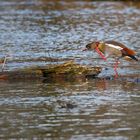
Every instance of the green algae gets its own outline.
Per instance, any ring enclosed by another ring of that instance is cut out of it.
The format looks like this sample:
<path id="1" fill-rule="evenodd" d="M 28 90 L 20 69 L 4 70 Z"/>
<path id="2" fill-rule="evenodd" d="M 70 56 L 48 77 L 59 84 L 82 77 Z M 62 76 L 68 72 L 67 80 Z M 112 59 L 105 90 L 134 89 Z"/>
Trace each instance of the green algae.
<path id="1" fill-rule="evenodd" d="M 50 65 L 44 66 L 41 67 L 41 66 L 27 68 L 21 69 L 15 71 L 1 72 L 0 75 L 4 75 L 9 79 L 15 79 L 13 78 L 20 79 L 26 79 L 32 78 L 30 79 L 39 78 L 46 78 L 44 79 L 51 78 L 55 78 L 59 77 L 66 78 L 64 77 L 68 78 L 77 77 L 96 76 L 101 72 L 101 68 L 99 67 L 93 67 L 85 65 L 76 64 L 76 63 L 72 61 L 68 61 L 68 62 L 61 64 Z"/>

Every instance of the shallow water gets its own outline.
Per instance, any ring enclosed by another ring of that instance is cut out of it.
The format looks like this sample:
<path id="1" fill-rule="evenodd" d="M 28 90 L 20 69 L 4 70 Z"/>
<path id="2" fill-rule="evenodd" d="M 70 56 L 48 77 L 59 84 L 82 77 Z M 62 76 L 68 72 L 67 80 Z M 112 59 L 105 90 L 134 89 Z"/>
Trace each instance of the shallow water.
<path id="1" fill-rule="evenodd" d="M 87 81 L 65 82 L 64 81 L 49 83 L 39 81 L 31 82 L 22 82 L 18 81 L 12 82 L 1 82 L 0 85 L 1 92 L 0 95 L 0 105 L 1 115 L 0 124 L 1 132 L 0 137 L 4 139 L 5 138 L 36 138 L 59 139 L 125 139 L 139 139 L 140 137 L 139 128 L 140 130 L 140 114 L 139 110 L 140 104 L 140 91 L 139 84 L 137 83 L 115 81 L 99 80 L 89 80 Z"/>
<path id="2" fill-rule="evenodd" d="M 51 82 L 38 80 L 34 81 L 0 81 L 0 139 L 13 138 L 26 138 L 66 139 L 80 139 L 115 140 L 140 139 L 140 115 L 139 111 L 140 105 L 140 94 L 139 79 L 135 76 L 134 79 L 114 80 L 93 79 L 89 80 L 81 79 L 74 81 L 56 81 Z M 12 70 L 33 65 L 43 65 L 64 62 L 68 60 L 73 60 L 81 64 L 87 64 L 101 66 L 109 69 L 103 69 L 103 71 L 99 76 L 109 75 L 113 74 L 112 64 L 110 60 L 108 63 L 103 62 L 96 53 L 82 52 L 82 50 L 88 42 L 95 40 L 115 40 L 123 43 L 140 53 L 140 44 L 139 40 L 140 36 L 140 2 L 103 2 L 81 1 L 70 1 L 32 0 L 28 1 L 24 0 L 0 0 L 0 44 L 1 48 L 0 59 L 7 55 L 11 55 L 4 70 Z M 120 75 L 135 74 L 139 76 L 140 65 L 136 62 L 127 62 L 122 59 L 119 71 Z"/>

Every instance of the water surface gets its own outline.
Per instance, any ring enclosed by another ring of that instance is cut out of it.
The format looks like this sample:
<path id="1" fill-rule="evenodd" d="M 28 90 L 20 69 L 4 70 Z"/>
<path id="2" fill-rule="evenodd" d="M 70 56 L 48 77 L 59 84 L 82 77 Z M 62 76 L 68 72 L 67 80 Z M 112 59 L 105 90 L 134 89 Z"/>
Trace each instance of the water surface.
<path id="1" fill-rule="evenodd" d="M 17 80 L 9 81 L 0 81 L 0 139 L 15 138 L 26 138 L 31 139 L 35 138 L 42 139 L 53 139 L 90 140 L 94 139 L 101 140 L 123 140 L 140 139 L 140 115 L 139 111 L 140 105 L 140 99 L 139 74 L 140 67 L 139 63 L 133 61 L 129 63 L 122 59 L 120 66 L 119 73 L 122 75 L 135 74 L 139 77 L 132 77 L 132 79 L 116 80 L 92 79 L 88 80 L 84 79 L 78 79 L 75 81 L 65 81 L 61 80 L 55 81 L 28 80 L 22 81 Z M 8 54 L 10 57 L 4 70 L 13 70 L 34 65 L 42 65 L 65 62 L 69 60 L 73 60 L 81 64 L 88 64 L 103 67 L 103 72 L 98 76 L 113 75 L 112 61 L 110 59 L 108 63 L 103 62 L 96 53 L 91 52 L 81 52 L 82 48 L 91 41 L 98 40 L 115 40 L 121 42 L 140 53 L 140 44 L 139 40 L 140 36 L 140 2 L 104 2 L 82 1 L 32 0 L 28 1 L 24 0 L 0 0 L 0 46 L 1 50 L 0 57 L 1 58 Z"/>

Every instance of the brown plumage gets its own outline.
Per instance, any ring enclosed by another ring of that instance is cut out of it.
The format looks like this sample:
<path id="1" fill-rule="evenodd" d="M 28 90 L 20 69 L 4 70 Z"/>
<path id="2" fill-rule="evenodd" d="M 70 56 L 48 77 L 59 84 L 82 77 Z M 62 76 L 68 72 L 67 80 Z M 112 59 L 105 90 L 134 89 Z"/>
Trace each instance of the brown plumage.
<path id="1" fill-rule="evenodd" d="M 135 57 L 136 53 L 135 51 L 127 47 L 123 44 L 115 41 L 105 41 L 105 44 L 111 44 L 115 46 L 118 46 L 122 48 L 121 53 L 122 51 L 122 57 L 128 56 L 129 57 L 137 61 L 139 60 Z"/>
<path id="2" fill-rule="evenodd" d="M 106 42 L 99 41 L 95 41 L 86 45 L 86 50 L 93 50 L 91 51 L 95 50 L 102 58 L 102 60 L 103 58 L 106 62 L 107 58 L 112 57 L 116 59 L 116 63 L 114 68 L 115 74 L 116 72 L 116 78 L 118 75 L 117 70 L 116 70 L 118 66 L 118 62 L 120 58 L 128 58 L 133 60 L 138 61 L 138 60 L 135 55 L 136 55 L 136 52 L 134 50 L 130 49 L 123 44 L 115 41 L 104 41 Z"/>

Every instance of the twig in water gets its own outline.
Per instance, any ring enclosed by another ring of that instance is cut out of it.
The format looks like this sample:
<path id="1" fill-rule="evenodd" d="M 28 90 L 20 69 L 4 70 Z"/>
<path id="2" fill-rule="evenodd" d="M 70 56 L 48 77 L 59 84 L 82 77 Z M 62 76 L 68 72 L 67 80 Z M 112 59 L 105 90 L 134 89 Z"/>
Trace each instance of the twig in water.
<path id="1" fill-rule="evenodd" d="M 50 53 L 47 51 L 45 51 L 45 56 L 47 56 L 48 54 L 48 58 L 50 58 L 50 65 L 52 61 Z M 46 55 L 46 54 L 47 54 L 47 55 Z"/>
<path id="2" fill-rule="evenodd" d="M 2 65 L 2 68 L 1 70 L 3 73 L 4 69 L 4 68 L 6 64 L 7 56 L 5 56 L 4 61 Z"/>

